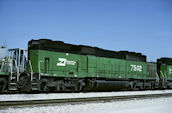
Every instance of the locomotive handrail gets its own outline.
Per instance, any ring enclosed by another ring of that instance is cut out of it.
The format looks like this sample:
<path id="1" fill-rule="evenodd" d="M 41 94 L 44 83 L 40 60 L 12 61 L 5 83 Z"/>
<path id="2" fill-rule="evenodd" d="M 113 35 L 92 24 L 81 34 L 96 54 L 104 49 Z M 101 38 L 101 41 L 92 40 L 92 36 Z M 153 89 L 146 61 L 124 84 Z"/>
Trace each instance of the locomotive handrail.
<path id="1" fill-rule="evenodd" d="M 19 75 L 20 77 L 19 69 L 17 63 L 16 59 L 15 61 L 14 59 L 15 63 L 17 72 L 17 81 L 19 81 Z"/>
<path id="2" fill-rule="evenodd" d="M 164 85 L 164 75 L 162 71 L 160 71 L 160 72 L 162 76 L 163 83 Z"/>
<path id="3" fill-rule="evenodd" d="M 10 70 L 11 68 L 10 73 L 11 74 L 10 77 L 11 81 L 12 79 L 13 70 L 13 66 L 12 62 L 14 61 L 10 62 L 11 66 L 10 64 Z"/>
<path id="4" fill-rule="evenodd" d="M 165 81 L 167 81 L 167 72 L 166 70 L 164 74 L 165 76 Z"/>
<path id="5" fill-rule="evenodd" d="M 40 63 L 45 61 L 39 61 L 38 65 L 39 73 L 39 81 L 41 78 L 41 74 Z"/>
<path id="6" fill-rule="evenodd" d="M 16 60 L 14 60 L 16 68 L 17 74 L 17 81 L 19 81 L 19 75 L 20 77 L 19 69 L 17 65 L 17 64 Z M 9 67 L 11 67 L 11 72 L 10 70 L 11 75 L 10 76 L 10 80 L 14 79 L 13 78 L 12 75 L 13 77 L 13 64 Z"/>
<path id="7" fill-rule="evenodd" d="M 159 82 L 160 79 L 158 73 L 156 71 L 156 82 L 160 83 Z"/>
<path id="8" fill-rule="evenodd" d="M 31 82 L 33 79 L 33 70 L 32 65 L 30 60 L 29 59 L 29 64 L 31 72 Z"/>

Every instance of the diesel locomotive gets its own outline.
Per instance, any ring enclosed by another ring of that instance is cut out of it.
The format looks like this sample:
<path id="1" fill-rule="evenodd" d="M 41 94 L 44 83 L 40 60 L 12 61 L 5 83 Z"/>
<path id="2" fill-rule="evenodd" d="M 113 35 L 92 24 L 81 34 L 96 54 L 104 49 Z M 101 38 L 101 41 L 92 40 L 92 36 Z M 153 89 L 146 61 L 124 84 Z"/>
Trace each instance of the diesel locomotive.
<path id="1" fill-rule="evenodd" d="M 20 49 L 19 48 L 13 49 L 9 49 L 7 54 L 4 55 L 5 48 L 1 46 L 0 52 L 1 56 L 0 63 L 0 93 L 12 92 L 16 93 L 17 92 L 69 92 L 92 91 L 103 91 L 126 90 L 132 90 L 163 89 L 172 88 L 172 58 L 161 58 L 156 61 L 158 62 L 147 62 L 146 57 L 140 53 L 124 51 L 114 51 L 101 49 L 101 48 L 82 45 L 78 45 L 68 44 L 61 41 L 54 41 L 47 39 L 41 39 L 37 40 L 30 40 L 28 43 L 28 50 Z"/>

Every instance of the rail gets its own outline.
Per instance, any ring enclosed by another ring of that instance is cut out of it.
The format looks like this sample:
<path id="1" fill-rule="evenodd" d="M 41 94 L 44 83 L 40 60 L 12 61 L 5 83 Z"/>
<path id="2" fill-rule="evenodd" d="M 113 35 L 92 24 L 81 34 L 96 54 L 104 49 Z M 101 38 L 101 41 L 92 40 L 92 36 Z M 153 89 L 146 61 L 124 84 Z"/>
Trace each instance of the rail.
<path id="1" fill-rule="evenodd" d="M 75 98 L 59 99 L 53 99 L 37 100 L 30 100 L 14 101 L 0 101 L 0 108 L 3 108 L 13 106 L 11 107 L 17 106 L 21 106 L 19 107 L 26 105 L 33 105 L 50 104 L 60 104 L 79 103 L 89 102 L 108 101 L 118 101 L 134 99 L 144 99 L 155 98 L 168 97 L 172 97 L 172 93 L 165 93 L 161 94 L 151 94 L 137 95 L 133 95 L 117 96 L 112 96 L 96 97 L 80 98 Z"/>

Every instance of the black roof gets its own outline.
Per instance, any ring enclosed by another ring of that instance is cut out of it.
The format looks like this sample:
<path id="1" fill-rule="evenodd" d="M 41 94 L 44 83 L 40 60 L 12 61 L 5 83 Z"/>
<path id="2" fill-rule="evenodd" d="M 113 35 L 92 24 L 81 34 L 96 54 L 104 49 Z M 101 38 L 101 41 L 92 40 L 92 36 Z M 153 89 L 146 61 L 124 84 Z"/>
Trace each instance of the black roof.
<path id="1" fill-rule="evenodd" d="M 78 45 L 68 44 L 61 41 L 54 41 L 47 39 L 41 39 L 37 40 L 32 40 L 28 42 L 28 49 L 39 49 L 53 51 L 65 52 L 79 54 L 88 55 L 92 55 L 102 57 L 107 57 L 112 58 L 123 59 L 135 61 L 141 61 L 146 62 L 146 56 L 141 54 L 142 53 L 138 53 L 126 51 L 115 51 L 107 50 L 96 47 L 87 46 L 83 45 Z"/>
<path id="2" fill-rule="evenodd" d="M 161 64 L 172 65 L 172 58 L 163 57 L 159 59 L 157 59 L 157 63 Z"/>

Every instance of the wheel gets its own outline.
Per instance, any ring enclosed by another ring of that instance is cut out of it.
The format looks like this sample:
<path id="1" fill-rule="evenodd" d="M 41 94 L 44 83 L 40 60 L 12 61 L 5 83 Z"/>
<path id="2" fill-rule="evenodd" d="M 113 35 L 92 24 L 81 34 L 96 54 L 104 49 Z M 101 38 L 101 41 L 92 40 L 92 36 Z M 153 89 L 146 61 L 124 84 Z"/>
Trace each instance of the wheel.
<path id="1" fill-rule="evenodd" d="M 40 91 L 48 91 L 48 87 L 47 86 L 48 80 L 47 79 L 44 79 L 40 80 Z"/>
<path id="2" fill-rule="evenodd" d="M 20 92 L 30 92 L 31 90 L 31 88 L 30 83 L 31 85 L 30 77 L 26 75 L 20 77 L 18 83 L 17 81 L 18 88 Z"/>
<path id="3" fill-rule="evenodd" d="M 75 87 L 74 91 L 79 92 L 82 90 L 82 85 L 79 83 L 78 82 L 75 86 Z"/>

